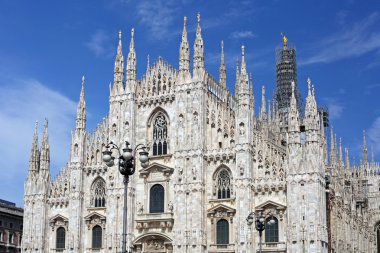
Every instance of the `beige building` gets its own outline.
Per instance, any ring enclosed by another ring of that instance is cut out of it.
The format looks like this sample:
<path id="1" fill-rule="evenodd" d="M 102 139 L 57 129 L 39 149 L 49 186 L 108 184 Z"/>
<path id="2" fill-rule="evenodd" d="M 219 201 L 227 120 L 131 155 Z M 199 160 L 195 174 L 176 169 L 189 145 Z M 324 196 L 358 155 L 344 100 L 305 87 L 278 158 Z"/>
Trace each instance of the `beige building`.
<path id="1" fill-rule="evenodd" d="M 380 185 L 379 167 L 374 161 L 368 162 L 366 144 L 363 152 L 364 156 L 361 166 L 350 166 L 347 153 L 344 160 L 342 146 L 337 144 L 335 135 L 331 133 L 331 143 L 328 147 L 323 118 L 318 110 L 314 88 L 309 79 L 305 108 L 298 106 L 298 91 L 296 83 L 291 86 L 286 109 L 278 110 L 276 105 L 266 104 L 265 88 L 262 86 L 260 113 L 256 117 L 252 78 L 247 70 L 243 46 L 240 66 L 236 70 L 235 95 L 226 88 L 226 70 L 222 43 L 219 81 L 211 76 L 204 67 L 204 47 L 199 15 L 193 51 L 188 43 L 185 19 L 179 53 L 179 70 L 159 58 L 138 81 L 136 77 L 136 56 L 133 29 L 125 69 L 121 33 L 114 66 L 114 81 L 110 88 L 109 113 L 92 133 L 86 130 L 86 109 L 83 78 L 77 113 L 76 127 L 72 135 L 71 153 L 67 165 L 53 181 L 50 175 L 50 153 L 47 121 L 40 148 L 36 129 L 33 140 L 28 177 L 25 184 L 23 252 L 120 252 L 123 214 L 123 180 L 116 166 L 109 168 L 102 162 L 101 154 L 108 142 L 112 141 L 122 147 L 127 140 L 134 146 L 142 142 L 150 147 L 150 164 L 146 169 L 137 164 L 136 172 L 131 178 L 128 191 L 128 224 L 127 247 L 135 252 L 180 253 L 221 252 L 252 253 L 258 250 L 259 236 L 253 225 L 248 226 L 246 219 L 250 212 L 262 213 L 268 220 L 274 220 L 274 224 L 267 224 L 263 236 L 263 252 L 304 252 L 327 253 L 330 247 L 333 252 L 378 252 L 380 211 L 379 207 Z M 193 56 L 193 66 L 190 68 L 190 50 Z"/>

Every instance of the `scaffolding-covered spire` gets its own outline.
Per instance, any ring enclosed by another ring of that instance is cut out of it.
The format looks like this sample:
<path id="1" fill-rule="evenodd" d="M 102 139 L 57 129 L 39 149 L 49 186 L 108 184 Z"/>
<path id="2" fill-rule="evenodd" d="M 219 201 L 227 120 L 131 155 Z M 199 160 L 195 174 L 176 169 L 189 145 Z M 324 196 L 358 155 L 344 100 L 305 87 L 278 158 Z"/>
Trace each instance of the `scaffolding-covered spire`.
<path id="1" fill-rule="evenodd" d="M 85 97 L 84 88 L 85 80 L 85 76 L 82 76 L 82 84 L 81 89 L 80 96 L 77 108 L 76 127 L 76 131 L 81 130 L 85 130 L 86 128 L 86 108 Z"/>
<path id="2" fill-rule="evenodd" d="M 200 13 L 198 13 L 197 16 L 197 25 L 196 36 L 194 44 L 194 50 L 193 69 L 193 76 L 200 78 L 204 77 L 203 76 L 204 70 L 204 45 L 203 40 L 201 34 L 200 17 Z"/>
<path id="3" fill-rule="evenodd" d="M 225 88 L 226 88 L 226 69 L 224 53 L 224 43 L 222 39 L 221 44 L 221 61 L 219 70 L 220 82 L 221 86 Z"/>
<path id="4" fill-rule="evenodd" d="M 189 45 L 187 37 L 186 23 L 187 19 L 185 15 L 183 23 L 183 29 L 182 38 L 180 46 L 180 50 L 179 55 L 180 53 L 179 62 L 179 73 L 180 77 L 184 80 L 188 79 L 190 76 L 190 54 Z"/>

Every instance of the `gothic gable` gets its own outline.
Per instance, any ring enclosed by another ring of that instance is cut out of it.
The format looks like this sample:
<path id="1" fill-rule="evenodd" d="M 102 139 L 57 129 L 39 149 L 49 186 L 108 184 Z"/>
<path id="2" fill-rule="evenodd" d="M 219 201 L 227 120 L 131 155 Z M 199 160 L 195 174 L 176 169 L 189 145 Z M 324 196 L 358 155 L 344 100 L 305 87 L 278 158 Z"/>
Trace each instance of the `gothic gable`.
<path id="1" fill-rule="evenodd" d="M 174 169 L 170 167 L 154 162 L 149 166 L 146 168 L 142 169 L 139 171 L 141 176 L 145 178 L 153 179 L 157 179 L 159 178 L 163 180 L 173 174 Z"/>
<path id="2" fill-rule="evenodd" d="M 256 210 L 256 212 L 261 212 L 265 215 L 267 216 L 271 215 L 279 217 L 280 221 L 281 220 L 283 219 L 283 215 L 286 208 L 286 206 L 279 204 L 270 200 L 267 201 L 259 205 L 255 208 Z"/>
<path id="3" fill-rule="evenodd" d="M 105 228 L 106 221 L 106 217 L 105 216 L 100 214 L 96 212 L 94 212 L 84 217 L 85 222 L 87 225 L 89 230 L 90 229 L 97 225 L 99 225 L 104 228 Z"/>
<path id="4" fill-rule="evenodd" d="M 65 217 L 61 215 L 58 214 L 49 219 L 49 223 L 53 231 L 57 228 L 59 227 L 63 227 L 67 229 L 69 220 Z"/>

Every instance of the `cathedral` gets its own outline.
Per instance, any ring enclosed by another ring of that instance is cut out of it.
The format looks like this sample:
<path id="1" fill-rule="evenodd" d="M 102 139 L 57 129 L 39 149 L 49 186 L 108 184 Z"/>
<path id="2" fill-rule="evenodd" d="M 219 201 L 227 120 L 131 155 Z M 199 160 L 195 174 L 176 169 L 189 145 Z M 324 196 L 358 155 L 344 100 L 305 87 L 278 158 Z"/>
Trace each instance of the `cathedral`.
<path id="1" fill-rule="evenodd" d="M 133 147 L 142 143 L 149 147 L 149 166 L 143 166 L 137 161 L 135 174 L 130 177 L 127 200 L 127 251 L 145 253 L 255 253 L 262 247 L 262 252 L 314 253 L 380 253 L 380 165 L 374 161 L 373 150 L 368 152 L 365 131 L 363 135 L 363 156 L 359 165 L 352 163 L 349 154 L 328 123 L 327 114 L 317 104 L 317 89 L 310 80 L 297 84 L 295 52 L 288 44 L 285 35 L 278 54 L 277 71 L 277 88 L 273 103 L 267 103 L 265 87 L 261 87 L 262 96 L 259 108 L 253 93 L 253 82 L 246 65 L 244 45 L 241 49 L 241 58 L 237 66 L 234 94 L 227 89 L 223 41 L 221 47 L 219 76 L 218 80 L 205 69 L 200 15 L 198 13 L 196 35 L 192 51 L 188 40 L 185 17 L 179 52 L 179 69 L 160 58 L 148 68 L 141 79 L 137 79 L 134 33 L 132 28 L 127 58 L 125 64 L 120 31 L 114 67 L 114 79 L 109 89 L 109 112 L 94 131 L 87 131 L 86 126 L 85 82 L 84 77 L 78 103 L 75 128 L 72 132 L 70 155 L 66 167 L 53 179 L 50 174 L 50 152 L 47 120 L 44 126 L 41 144 L 38 140 L 38 128 L 37 123 L 32 143 L 28 175 L 25 183 L 24 204 L 24 229 L 22 241 L 22 252 L 118 253 L 122 251 L 124 196 L 123 176 L 119 173 L 117 164 L 108 168 L 102 159 L 102 153 L 111 141 L 123 149 L 127 140 Z M 265 218 L 261 240 L 255 225 L 247 223 L 248 214 Z M 306 98 L 302 99 L 297 85 L 305 85 L 308 89 Z"/>

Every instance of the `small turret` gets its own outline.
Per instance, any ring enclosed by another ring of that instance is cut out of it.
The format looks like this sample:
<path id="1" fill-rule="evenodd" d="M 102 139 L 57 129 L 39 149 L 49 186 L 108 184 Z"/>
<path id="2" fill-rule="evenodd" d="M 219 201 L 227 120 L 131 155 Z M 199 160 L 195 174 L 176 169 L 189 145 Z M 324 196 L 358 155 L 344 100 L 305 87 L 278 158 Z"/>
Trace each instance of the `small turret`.
<path id="1" fill-rule="evenodd" d="M 201 34 L 200 17 L 200 13 L 198 13 L 197 18 L 197 25 L 196 36 L 194 44 L 194 49 L 193 68 L 193 76 L 199 78 L 199 79 L 203 78 L 204 70 L 204 47 L 203 40 Z"/>
<path id="2" fill-rule="evenodd" d="M 129 93 L 134 91 L 135 84 L 136 80 L 136 55 L 134 43 L 134 28 L 132 28 L 131 31 L 131 39 L 129 47 L 128 59 L 127 60 L 126 73 L 127 77 L 126 78 L 126 92 Z"/>
<path id="3" fill-rule="evenodd" d="M 124 83 L 123 85 L 124 77 L 124 59 L 122 49 L 122 34 L 120 30 L 119 32 L 119 39 L 116 57 L 115 59 L 114 70 L 114 84 L 112 92 L 115 96 L 117 94 L 121 94 L 124 90 Z"/>
<path id="4" fill-rule="evenodd" d="M 187 19 L 188 18 L 184 17 L 184 20 L 182 38 L 180 47 L 179 58 L 179 76 L 181 80 L 181 77 L 183 81 L 190 79 L 190 56 L 189 45 L 187 37 L 186 23 Z"/>
<path id="5" fill-rule="evenodd" d="M 225 42 L 221 41 L 221 61 L 219 71 L 220 81 L 220 85 L 224 88 L 226 88 L 226 69 L 224 53 L 224 43 Z"/>

